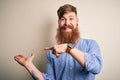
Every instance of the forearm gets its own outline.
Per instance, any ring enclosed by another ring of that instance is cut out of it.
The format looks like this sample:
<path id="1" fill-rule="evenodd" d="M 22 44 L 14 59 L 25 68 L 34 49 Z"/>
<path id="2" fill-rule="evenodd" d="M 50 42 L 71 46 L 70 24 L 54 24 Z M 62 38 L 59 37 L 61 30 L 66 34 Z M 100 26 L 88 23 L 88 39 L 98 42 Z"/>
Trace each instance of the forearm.
<path id="1" fill-rule="evenodd" d="M 25 66 L 25 67 L 29 72 L 33 78 L 35 80 L 44 80 L 44 79 L 41 72 L 35 67 L 33 63 L 31 63 Z"/>
<path id="2" fill-rule="evenodd" d="M 71 48 L 70 55 L 74 57 L 82 67 L 85 67 L 85 64 L 84 53 L 76 48 L 73 48 L 72 50 Z"/>
<path id="3" fill-rule="evenodd" d="M 99 73 L 101 69 L 102 64 L 100 56 L 98 57 L 93 54 L 84 53 L 76 48 L 72 48 L 74 49 L 71 49 L 70 53 L 78 62 L 83 68 L 85 67 L 87 71 L 89 71 L 95 74 Z"/>

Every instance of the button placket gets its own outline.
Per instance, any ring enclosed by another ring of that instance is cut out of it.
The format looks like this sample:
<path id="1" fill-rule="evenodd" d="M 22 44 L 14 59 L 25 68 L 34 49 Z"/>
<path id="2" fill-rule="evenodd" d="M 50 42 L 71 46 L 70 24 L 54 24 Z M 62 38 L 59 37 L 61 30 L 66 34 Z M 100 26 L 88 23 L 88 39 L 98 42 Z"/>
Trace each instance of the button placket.
<path id="1" fill-rule="evenodd" d="M 72 80 L 73 78 L 73 59 L 71 55 L 69 57 L 69 63 L 70 75 L 70 79 L 68 80 Z"/>

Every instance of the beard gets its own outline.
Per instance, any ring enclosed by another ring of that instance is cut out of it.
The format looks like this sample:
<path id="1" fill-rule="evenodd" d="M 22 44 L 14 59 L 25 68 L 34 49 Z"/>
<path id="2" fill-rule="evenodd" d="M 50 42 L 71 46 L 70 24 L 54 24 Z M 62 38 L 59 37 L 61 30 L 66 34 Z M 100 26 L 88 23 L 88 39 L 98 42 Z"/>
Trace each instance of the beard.
<path id="1" fill-rule="evenodd" d="M 79 32 L 78 25 L 74 30 L 74 26 L 70 25 L 66 26 L 65 28 L 65 26 L 61 27 L 58 27 L 57 32 L 56 39 L 58 44 L 69 43 L 76 44 L 79 38 L 80 38 L 80 33 Z M 64 31 L 68 28 L 72 29 L 71 30 L 70 32 Z"/>

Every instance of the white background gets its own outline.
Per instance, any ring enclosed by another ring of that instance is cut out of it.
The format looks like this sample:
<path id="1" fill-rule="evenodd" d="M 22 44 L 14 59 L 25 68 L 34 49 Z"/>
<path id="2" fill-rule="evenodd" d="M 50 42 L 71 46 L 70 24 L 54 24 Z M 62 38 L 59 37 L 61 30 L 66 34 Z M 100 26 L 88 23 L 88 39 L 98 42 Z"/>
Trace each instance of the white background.
<path id="1" fill-rule="evenodd" d="M 14 61 L 14 56 L 20 53 L 25 55 L 28 56 L 33 52 L 36 54 L 35 58 L 33 62 L 37 68 L 41 71 L 45 71 L 45 66 L 46 51 L 43 50 L 44 47 L 49 46 L 50 46 L 57 43 L 55 43 L 55 39 L 57 24 L 57 10 L 60 6 L 64 4 L 69 3 L 77 7 L 79 20 L 79 28 L 81 33 L 81 37 L 93 39 L 97 41 L 101 49 L 101 53 L 103 60 L 103 67 L 101 73 L 96 76 L 96 80 L 120 80 L 119 70 L 120 66 L 119 60 L 120 58 L 120 5 L 120 0 L 0 0 L 0 80 L 32 80 L 32 78 L 26 70 L 21 66 Z"/>

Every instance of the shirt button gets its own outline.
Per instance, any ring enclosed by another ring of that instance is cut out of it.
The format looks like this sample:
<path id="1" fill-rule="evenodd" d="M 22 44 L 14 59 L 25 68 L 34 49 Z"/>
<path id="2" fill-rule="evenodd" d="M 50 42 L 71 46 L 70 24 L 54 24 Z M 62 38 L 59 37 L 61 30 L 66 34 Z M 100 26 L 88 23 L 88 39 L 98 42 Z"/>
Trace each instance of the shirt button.
<path id="1" fill-rule="evenodd" d="M 72 67 L 70 67 L 70 70 L 72 70 Z"/>

